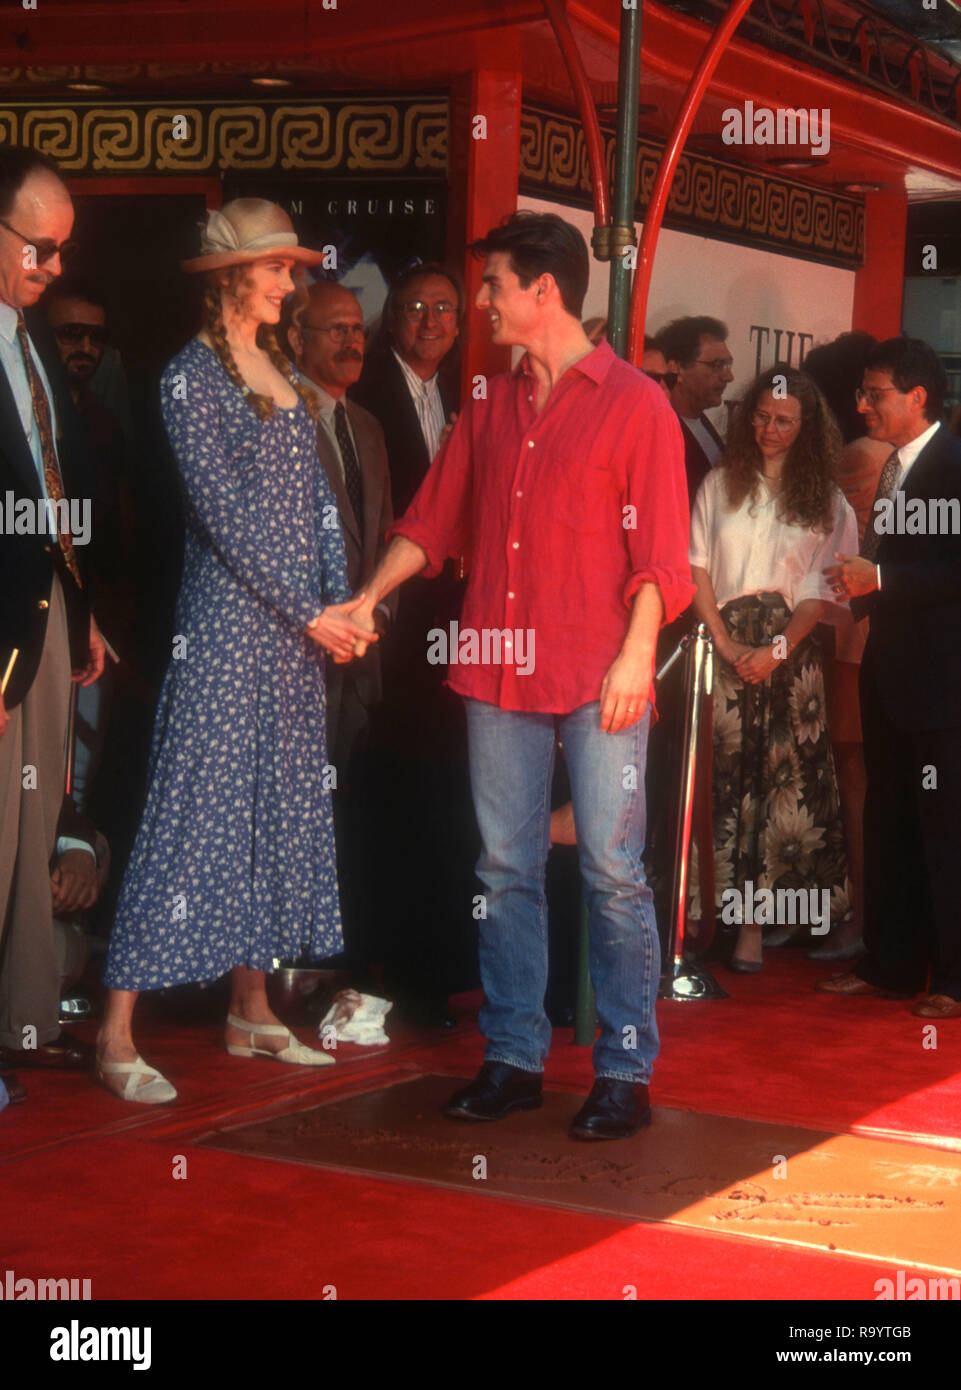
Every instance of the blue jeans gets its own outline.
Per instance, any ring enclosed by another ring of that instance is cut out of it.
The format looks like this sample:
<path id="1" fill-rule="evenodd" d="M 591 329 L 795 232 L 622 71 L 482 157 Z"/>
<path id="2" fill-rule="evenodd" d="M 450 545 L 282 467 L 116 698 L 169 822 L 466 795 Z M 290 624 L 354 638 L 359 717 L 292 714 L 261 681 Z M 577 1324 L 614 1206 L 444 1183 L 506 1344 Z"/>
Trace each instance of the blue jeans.
<path id="1" fill-rule="evenodd" d="M 544 1010 L 548 966 L 545 870 L 549 844 L 550 795 L 557 724 L 570 777 L 581 873 L 589 915 L 590 967 L 601 1033 L 592 1053 L 596 1076 L 647 1084 L 658 1048 L 655 1008 L 661 957 L 651 894 L 645 882 L 641 858 L 645 834 L 645 766 L 650 707 L 640 722 L 614 735 L 601 732 L 599 702 L 584 705 L 566 716 L 500 710 L 495 705 L 466 698 L 472 792 L 483 847 L 477 868 L 486 901 L 486 918 L 479 921 L 480 967 L 485 1000 L 478 1019 L 487 1042 L 484 1058 L 539 1073 L 549 1050 L 551 1027 Z"/>

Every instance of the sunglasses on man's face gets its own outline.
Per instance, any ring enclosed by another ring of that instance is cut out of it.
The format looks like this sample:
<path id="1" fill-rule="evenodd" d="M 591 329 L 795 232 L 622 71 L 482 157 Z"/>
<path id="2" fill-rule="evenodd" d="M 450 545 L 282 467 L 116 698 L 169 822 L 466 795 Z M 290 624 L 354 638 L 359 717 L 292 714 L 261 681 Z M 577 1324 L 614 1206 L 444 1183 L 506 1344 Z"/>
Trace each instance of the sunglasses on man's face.
<path id="1" fill-rule="evenodd" d="M 644 369 L 644 374 L 657 383 L 665 385 L 668 391 L 672 391 L 676 385 L 677 379 L 677 373 L 672 372 L 660 373 L 654 370 Z"/>
<path id="2" fill-rule="evenodd" d="M 69 239 L 60 244 L 49 238 L 40 238 L 34 241 L 25 236 L 7 221 L 0 217 L 0 225 L 22 241 L 24 249 L 31 247 L 34 253 L 34 259 L 37 266 L 44 265 L 59 255 L 62 264 L 67 262 L 75 252 L 77 248 L 77 243 Z"/>
<path id="3" fill-rule="evenodd" d="M 54 329 L 55 335 L 60 342 L 76 344 L 88 339 L 94 346 L 105 346 L 109 336 L 108 329 L 103 325 L 76 322 L 60 325 Z"/>

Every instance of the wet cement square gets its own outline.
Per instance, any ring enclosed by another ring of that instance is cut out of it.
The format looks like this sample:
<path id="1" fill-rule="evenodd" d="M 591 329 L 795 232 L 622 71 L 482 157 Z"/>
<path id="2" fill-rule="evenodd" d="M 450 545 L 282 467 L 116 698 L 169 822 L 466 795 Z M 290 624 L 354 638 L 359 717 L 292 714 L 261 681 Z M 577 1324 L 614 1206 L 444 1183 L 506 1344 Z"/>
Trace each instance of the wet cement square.
<path id="1" fill-rule="evenodd" d="M 565 1132 L 584 1097 L 572 1093 L 545 1091 L 543 1108 L 494 1123 L 455 1122 L 440 1115 L 440 1106 L 461 1082 L 451 1077 L 420 1077 L 244 1127 L 207 1134 L 200 1142 L 208 1146 L 259 1157 L 418 1182 L 641 1221 L 660 1221 L 706 1231 L 798 1244 L 953 1272 L 961 1271 L 961 1154 L 907 1144 L 655 1107 L 653 1123 L 629 1141 L 578 1143 Z"/>

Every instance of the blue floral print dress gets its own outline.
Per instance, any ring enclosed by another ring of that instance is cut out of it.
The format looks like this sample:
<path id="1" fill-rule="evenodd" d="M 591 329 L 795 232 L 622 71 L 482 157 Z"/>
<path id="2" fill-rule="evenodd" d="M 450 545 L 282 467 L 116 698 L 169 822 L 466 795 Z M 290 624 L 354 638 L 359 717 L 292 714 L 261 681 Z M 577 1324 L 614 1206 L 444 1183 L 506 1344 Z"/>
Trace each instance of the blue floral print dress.
<path id="1" fill-rule="evenodd" d="M 270 971 L 278 959 L 331 956 L 342 948 L 326 738 L 324 651 L 303 633 L 324 606 L 350 597 L 337 508 L 317 452 L 315 424 L 301 401 L 261 422 L 211 349 L 195 338 L 169 363 L 161 382 L 162 410 L 181 480 L 186 510 L 185 554 L 172 657 L 161 692 L 153 736 L 147 800 L 118 903 L 105 974 L 107 987 L 136 990 L 212 980 L 237 965 Z"/>

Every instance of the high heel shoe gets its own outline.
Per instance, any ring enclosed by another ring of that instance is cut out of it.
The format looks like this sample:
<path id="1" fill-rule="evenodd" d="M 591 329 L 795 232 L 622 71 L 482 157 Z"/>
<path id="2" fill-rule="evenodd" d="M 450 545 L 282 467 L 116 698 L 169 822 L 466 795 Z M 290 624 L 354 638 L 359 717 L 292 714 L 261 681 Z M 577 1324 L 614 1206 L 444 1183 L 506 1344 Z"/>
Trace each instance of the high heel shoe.
<path id="1" fill-rule="evenodd" d="M 101 1083 L 116 1096 L 124 1100 L 148 1104 L 162 1104 L 177 1099 L 177 1091 L 156 1069 L 149 1066 L 138 1056 L 133 1062 L 120 1062 L 98 1061 L 96 1065 L 96 1074 Z M 121 1088 L 111 1084 L 109 1077 L 127 1077 Z M 143 1084 L 138 1084 L 141 1077 L 153 1078 Z"/>
<path id="2" fill-rule="evenodd" d="M 289 1040 L 288 1045 L 279 1051 L 255 1047 L 252 1043 L 248 1045 L 226 1044 L 226 1049 L 229 1055 L 247 1057 L 258 1056 L 292 1064 L 311 1066 L 324 1066 L 334 1064 L 335 1059 L 326 1052 L 309 1048 L 299 1042 L 287 1027 L 280 1025 L 254 1024 L 230 1014 L 227 1020 L 228 1025 L 254 1036 L 286 1036 Z"/>
<path id="3" fill-rule="evenodd" d="M 740 957 L 737 953 L 737 948 L 741 943 L 740 937 L 742 933 L 747 932 L 750 941 L 750 934 L 755 931 L 758 933 L 757 940 L 761 941 L 761 929 L 759 925 L 748 926 L 744 925 L 727 963 L 728 968 L 735 973 L 744 974 L 752 974 L 759 973 L 762 969 L 762 960 L 751 960 Z"/>

